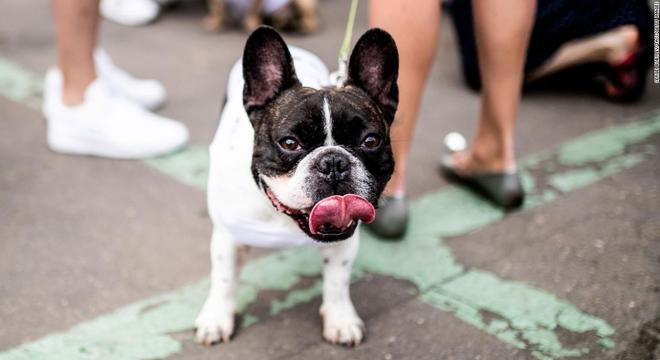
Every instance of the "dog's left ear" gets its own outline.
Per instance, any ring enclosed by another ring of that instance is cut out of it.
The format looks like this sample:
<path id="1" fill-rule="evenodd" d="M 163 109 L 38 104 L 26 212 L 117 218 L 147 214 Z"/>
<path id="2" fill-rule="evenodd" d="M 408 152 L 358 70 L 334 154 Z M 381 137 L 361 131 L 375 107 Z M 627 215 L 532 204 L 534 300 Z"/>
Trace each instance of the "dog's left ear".
<path id="1" fill-rule="evenodd" d="M 248 114 L 255 110 L 263 107 L 285 90 L 301 85 L 296 75 L 292 58 L 286 44 L 280 35 L 273 28 L 266 26 L 261 26 L 250 35 L 246 43 L 243 55 L 243 74 L 245 82 L 243 94 L 243 103 Z"/>
<path id="2" fill-rule="evenodd" d="M 356 85 L 368 93 L 386 112 L 390 123 L 394 118 L 398 103 L 398 87 L 397 82 L 399 62 L 398 53 L 395 42 L 388 32 L 374 27 L 361 36 L 354 48 L 349 61 L 347 85 Z"/>

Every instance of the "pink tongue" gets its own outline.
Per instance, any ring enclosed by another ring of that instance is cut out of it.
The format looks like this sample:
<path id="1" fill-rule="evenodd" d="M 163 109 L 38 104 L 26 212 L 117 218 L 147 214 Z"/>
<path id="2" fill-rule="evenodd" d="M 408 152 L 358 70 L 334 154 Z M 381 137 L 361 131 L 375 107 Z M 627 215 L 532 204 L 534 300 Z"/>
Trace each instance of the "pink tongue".
<path id="1" fill-rule="evenodd" d="M 337 195 L 331 196 L 324 199 L 315 204 L 309 215 L 309 228 L 312 234 L 317 234 L 322 225 L 329 224 L 339 229 L 343 229 L 347 228 L 351 221 L 357 219 L 361 220 L 366 223 L 371 223 L 375 217 L 375 210 L 372 204 L 362 197 L 357 195 L 349 194 L 343 196 Z"/>

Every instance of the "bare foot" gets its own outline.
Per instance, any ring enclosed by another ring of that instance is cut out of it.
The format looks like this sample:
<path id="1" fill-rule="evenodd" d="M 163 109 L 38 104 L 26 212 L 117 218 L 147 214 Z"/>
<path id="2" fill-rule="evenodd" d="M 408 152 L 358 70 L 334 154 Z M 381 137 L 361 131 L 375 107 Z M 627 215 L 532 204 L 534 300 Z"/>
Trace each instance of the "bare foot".
<path id="1" fill-rule="evenodd" d="M 464 175 L 475 173 L 475 168 L 474 163 L 471 159 L 469 150 L 462 151 L 456 152 L 452 154 L 452 163 L 454 167 L 459 174 Z"/>
<path id="2" fill-rule="evenodd" d="M 460 175 L 467 176 L 474 174 L 495 173 L 504 171 L 500 167 L 492 164 L 486 163 L 477 159 L 470 150 L 463 151 L 452 153 L 452 163 L 455 169 Z"/>
<path id="3" fill-rule="evenodd" d="M 605 59 L 608 64 L 617 65 L 626 60 L 629 55 L 636 50 L 639 45 L 639 33 L 636 27 L 632 25 L 625 25 L 604 33 L 602 37 L 606 49 Z"/>
<path id="4" fill-rule="evenodd" d="M 395 197 L 397 198 L 404 197 L 406 192 L 405 187 L 405 180 L 404 182 L 405 175 L 400 175 L 400 176 L 395 173 L 390 180 L 386 186 L 383 192 L 383 196 L 390 197 Z"/>
<path id="5" fill-rule="evenodd" d="M 543 65 L 527 76 L 526 81 L 530 82 L 550 74 L 574 65 L 586 63 L 606 63 L 612 66 L 618 65 L 625 61 L 639 46 L 639 33 L 636 27 L 632 25 L 626 25 L 586 38 L 574 40 L 563 45 L 556 54 Z"/>
<path id="6" fill-rule="evenodd" d="M 622 99 L 629 95 L 632 100 L 638 96 L 629 94 L 637 94 L 636 89 L 639 89 L 640 79 L 638 71 L 633 67 L 629 69 L 627 60 L 639 50 L 639 33 L 636 27 L 631 25 L 627 25 L 612 30 L 602 36 L 608 43 L 607 51 L 605 55 L 605 61 L 614 68 L 618 68 L 616 78 L 616 82 L 606 76 L 602 80 L 604 84 L 606 93 L 613 99 Z M 626 66 L 625 70 L 619 67 Z"/>
<path id="7" fill-rule="evenodd" d="M 463 151 L 459 151 L 452 154 L 452 162 L 454 167 L 459 174 L 464 175 L 492 173 L 512 172 L 516 170 L 516 165 L 515 160 L 512 156 L 508 157 L 500 155 L 503 151 L 492 151 L 488 145 L 484 145 L 483 142 L 476 142 L 470 149 Z"/>

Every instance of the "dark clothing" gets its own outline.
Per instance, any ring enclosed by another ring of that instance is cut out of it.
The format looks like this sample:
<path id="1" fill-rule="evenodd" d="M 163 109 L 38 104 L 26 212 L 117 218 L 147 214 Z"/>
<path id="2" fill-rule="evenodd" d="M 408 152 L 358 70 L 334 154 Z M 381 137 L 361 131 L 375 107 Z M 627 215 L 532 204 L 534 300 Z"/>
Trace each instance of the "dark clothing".
<path id="1" fill-rule="evenodd" d="M 524 74 L 528 74 L 536 69 L 552 56 L 562 45 L 570 41 L 604 32 L 623 25 L 636 25 L 640 32 L 640 38 L 643 45 L 650 44 L 652 33 L 652 16 L 647 0 L 538 0 L 537 12 L 528 50 Z M 461 57 L 465 79 L 469 86 L 476 89 L 480 88 L 478 61 L 473 24 L 471 0 L 453 0 L 448 7 L 452 16 L 461 52 Z"/>

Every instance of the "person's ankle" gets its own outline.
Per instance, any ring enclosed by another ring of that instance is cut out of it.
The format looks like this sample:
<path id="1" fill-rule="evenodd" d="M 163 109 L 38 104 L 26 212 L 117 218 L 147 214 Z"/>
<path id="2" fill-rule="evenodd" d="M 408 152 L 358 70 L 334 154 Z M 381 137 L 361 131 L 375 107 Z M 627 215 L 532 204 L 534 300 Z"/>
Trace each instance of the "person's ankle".
<path id="1" fill-rule="evenodd" d="M 400 182 L 393 178 L 388 184 L 384 190 L 382 195 L 386 197 L 395 198 L 401 198 L 405 197 L 406 193 L 405 187 L 403 183 Z"/>
<path id="2" fill-rule="evenodd" d="M 82 104 L 84 100 L 84 90 L 83 92 L 77 91 L 63 91 L 62 96 L 62 104 L 68 107 L 73 107 L 78 106 Z"/>
<path id="3" fill-rule="evenodd" d="M 475 141 L 475 142 L 469 151 L 470 162 L 473 163 L 469 167 L 475 170 L 490 172 L 508 172 L 516 170 L 515 156 L 513 154 L 512 145 L 507 145 L 500 142 Z"/>
<path id="4" fill-rule="evenodd" d="M 87 78 L 74 81 L 63 79 L 61 100 L 64 105 L 68 107 L 74 107 L 80 105 L 84 102 L 86 92 L 88 88 L 96 79 L 96 77 L 85 77 Z"/>

